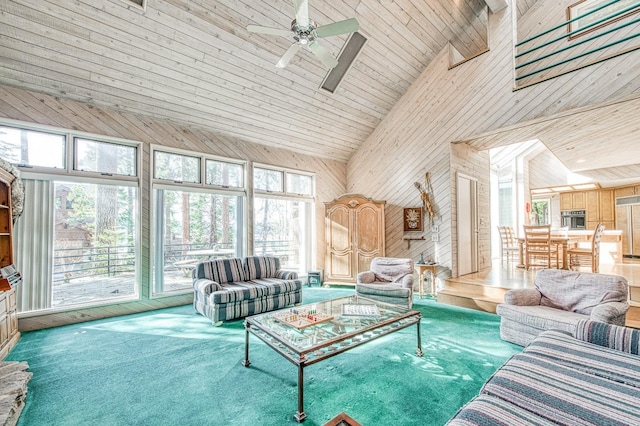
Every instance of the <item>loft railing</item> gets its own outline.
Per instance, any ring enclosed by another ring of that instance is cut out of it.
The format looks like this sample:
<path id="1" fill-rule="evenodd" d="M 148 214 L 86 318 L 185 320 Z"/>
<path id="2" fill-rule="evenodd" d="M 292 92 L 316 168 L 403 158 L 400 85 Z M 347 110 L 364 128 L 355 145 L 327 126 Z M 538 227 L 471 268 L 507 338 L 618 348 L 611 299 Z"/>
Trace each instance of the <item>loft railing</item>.
<path id="1" fill-rule="evenodd" d="M 640 0 L 618 0 L 597 2 L 596 0 L 586 1 L 569 6 L 567 12 L 568 19 L 532 36 L 527 37 L 515 45 L 516 51 L 515 57 L 516 83 L 517 89 L 533 85 L 604 61 L 640 49 L 640 15 Z M 581 5 L 587 9 L 581 9 Z"/>

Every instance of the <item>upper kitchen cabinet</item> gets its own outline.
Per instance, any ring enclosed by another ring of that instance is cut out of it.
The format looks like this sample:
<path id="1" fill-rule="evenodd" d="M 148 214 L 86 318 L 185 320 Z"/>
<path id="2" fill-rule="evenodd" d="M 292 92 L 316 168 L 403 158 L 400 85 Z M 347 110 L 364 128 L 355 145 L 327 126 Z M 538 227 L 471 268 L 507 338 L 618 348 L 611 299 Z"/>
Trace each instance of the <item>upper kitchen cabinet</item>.
<path id="1" fill-rule="evenodd" d="M 560 210 L 576 210 L 578 209 L 582 210 L 586 208 L 585 192 L 564 192 L 560 194 Z"/>
<path id="2" fill-rule="evenodd" d="M 630 196 L 635 195 L 639 195 L 640 193 L 640 185 L 635 185 L 637 186 L 631 186 L 616 188 L 615 191 L 615 198 Z"/>

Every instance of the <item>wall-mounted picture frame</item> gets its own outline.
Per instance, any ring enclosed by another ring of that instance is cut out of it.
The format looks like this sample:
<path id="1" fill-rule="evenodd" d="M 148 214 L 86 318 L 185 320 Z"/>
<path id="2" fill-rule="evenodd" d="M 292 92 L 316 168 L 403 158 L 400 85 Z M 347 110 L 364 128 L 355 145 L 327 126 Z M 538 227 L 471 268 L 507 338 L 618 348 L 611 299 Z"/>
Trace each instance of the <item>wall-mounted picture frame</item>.
<path id="1" fill-rule="evenodd" d="M 404 208 L 404 232 L 423 232 L 423 213 L 421 207 L 415 207 L 413 208 Z"/>
<path id="2" fill-rule="evenodd" d="M 573 22 L 569 22 L 567 26 L 568 33 L 571 33 L 592 23 L 600 20 L 617 12 L 628 8 L 637 3 L 637 0 L 622 0 L 612 4 Z M 567 7 L 567 21 L 577 18 L 612 1 L 610 0 L 581 0 Z M 635 9 L 622 14 L 569 36 L 570 39 L 589 33 L 633 14 L 640 12 L 640 9 Z"/>

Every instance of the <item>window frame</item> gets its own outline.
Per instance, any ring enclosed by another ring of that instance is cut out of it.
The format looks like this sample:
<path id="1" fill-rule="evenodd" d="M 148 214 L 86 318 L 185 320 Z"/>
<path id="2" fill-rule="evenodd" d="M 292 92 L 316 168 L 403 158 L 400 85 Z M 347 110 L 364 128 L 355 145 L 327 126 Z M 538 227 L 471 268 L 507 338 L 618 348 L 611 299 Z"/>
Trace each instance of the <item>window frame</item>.
<path id="1" fill-rule="evenodd" d="M 85 183 L 102 185 L 137 187 L 135 216 L 141 219 L 143 192 L 142 178 L 140 174 L 142 168 L 143 146 L 142 142 L 50 126 L 24 122 L 10 119 L 0 118 L 0 126 L 61 135 L 65 136 L 65 168 L 57 168 L 13 164 L 20 170 L 22 178 L 52 181 L 56 182 L 65 181 L 72 183 Z M 74 138 L 79 138 L 92 141 L 130 146 L 135 149 L 135 175 L 106 174 L 98 172 L 75 170 L 75 160 L 76 152 Z M 134 237 L 137 242 L 135 249 L 135 295 L 127 298 L 104 299 L 94 303 L 90 302 L 60 307 L 53 307 L 22 313 L 18 316 L 36 316 L 44 314 L 60 312 L 67 312 L 87 307 L 92 308 L 117 304 L 129 301 L 139 301 L 142 297 L 142 278 L 143 274 L 141 237 L 143 224 L 139 219 Z M 53 270 L 48 272 L 53 274 Z"/>
<path id="2" fill-rule="evenodd" d="M 158 250 L 164 243 L 158 239 L 162 236 L 159 229 L 156 190 L 171 191 L 196 192 L 207 194 L 240 197 L 240 202 L 238 208 L 242 213 L 242 219 L 236 223 L 242 228 L 236 230 L 237 246 L 237 251 L 240 256 L 246 255 L 247 249 L 249 219 L 248 206 L 250 204 L 248 186 L 249 161 L 235 159 L 155 144 L 150 144 L 150 166 L 148 171 L 150 180 L 150 213 L 149 218 L 150 244 L 149 299 L 154 299 L 190 293 L 192 288 L 170 291 L 156 291 L 158 284 L 156 280 L 157 269 L 156 265 L 159 261 L 160 254 Z M 196 183 L 155 178 L 155 151 L 200 158 L 200 182 Z M 211 160 L 240 165 L 243 169 L 243 187 L 229 187 L 224 185 L 206 184 L 206 160 Z"/>
<path id="3" fill-rule="evenodd" d="M 60 135 L 65 137 L 65 168 L 55 168 L 39 166 L 32 166 L 21 164 L 13 164 L 24 174 L 29 175 L 33 173 L 41 177 L 46 175 L 48 179 L 53 176 L 64 176 L 65 180 L 71 177 L 107 179 L 112 178 L 119 180 L 133 182 L 137 182 L 139 187 L 141 186 L 140 172 L 142 165 L 142 143 L 137 141 L 114 137 L 99 135 L 91 133 L 65 129 L 56 127 L 31 123 L 26 123 L 15 120 L 0 118 L 0 126 Z M 99 142 L 123 145 L 134 147 L 136 151 L 135 167 L 136 174 L 132 176 L 115 174 L 111 176 L 98 172 L 84 171 L 75 169 L 75 158 L 76 152 L 74 144 L 74 138 L 77 138 Z"/>
<path id="4" fill-rule="evenodd" d="M 214 189 L 222 191 L 225 193 L 233 192 L 247 196 L 248 161 L 218 156 L 187 150 L 167 147 L 153 143 L 150 147 L 150 177 L 152 186 L 157 184 L 171 186 L 175 185 L 194 188 L 201 188 L 207 191 Z M 178 155 L 200 158 L 200 171 L 199 182 L 187 182 L 156 178 L 155 175 L 155 152 L 158 151 Z M 206 160 L 211 160 L 239 165 L 243 167 L 243 186 L 239 187 L 231 187 L 223 185 L 209 184 L 206 183 Z"/>
<path id="5" fill-rule="evenodd" d="M 277 197 L 292 198 L 310 200 L 315 202 L 316 196 L 316 173 L 289 168 L 269 165 L 254 162 L 252 170 L 253 171 L 257 168 L 267 170 L 277 171 L 283 173 L 283 192 L 278 191 L 264 190 L 255 188 L 255 183 L 254 179 L 255 173 L 252 173 L 253 194 L 268 197 Z M 312 178 L 311 190 L 311 194 L 302 194 L 288 191 L 287 184 L 287 176 L 290 174 L 308 176 Z"/>
<path id="6" fill-rule="evenodd" d="M 309 208 L 307 210 L 305 232 L 309 240 L 309 245 L 305 250 L 304 266 L 302 264 L 300 273 L 310 270 L 314 267 L 316 256 L 315 232 L 316 222 L 315 208 L 316 198 L 316 173 L 301 170 L 258 163 L 253 163 L 251 171 L 251 183 L 253 191 L 251 202 L 251 214 L 252 240 L 250 244 L 253 251 L 255 244 L 255 235 L 254 231 L 255 223 L 255 198 L 266 198 L 303 201 L 309 204 Z M 254 172 L 255 168 L 278 171 L 283 173 L 283 181 L 284 191 L 282 192 L 255 189 Z M 292 174 L 308 176 L 312 178 L 311 189 L 311 195 L 289 192 L 287 186 L 287 174 Z"/>

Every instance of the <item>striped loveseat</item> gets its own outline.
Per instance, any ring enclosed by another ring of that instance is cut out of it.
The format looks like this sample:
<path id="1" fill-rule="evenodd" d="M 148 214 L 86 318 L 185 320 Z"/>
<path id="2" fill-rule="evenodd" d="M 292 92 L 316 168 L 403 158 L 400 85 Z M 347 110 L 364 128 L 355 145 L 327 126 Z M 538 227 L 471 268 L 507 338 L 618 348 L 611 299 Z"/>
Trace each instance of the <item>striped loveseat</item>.
<path id="1" fill-rule="evenodd" d="M 558 330 L 543 331 L 520 353 L 513 356 L 485 383 L 479 395 L 466 405 L 449 421 L 448 425 L 640 425 L 640 330 L 588 320 L 580 320 L 577 325 L 574 335 Z"/>
<path id="2" fill-rule="evenodd" d="M 280 262 L 277 257 L 259 256 L 252 256 L 247 258 L 218 259 L 199 263 L 193 271 L 194 307 L 196 311 L 209 318 L 214 324 L 219 325 L 224 321 L 273 310 L 300 303 L 301 297 L 302 282 L 296 272 L 280 270 Z"/>

